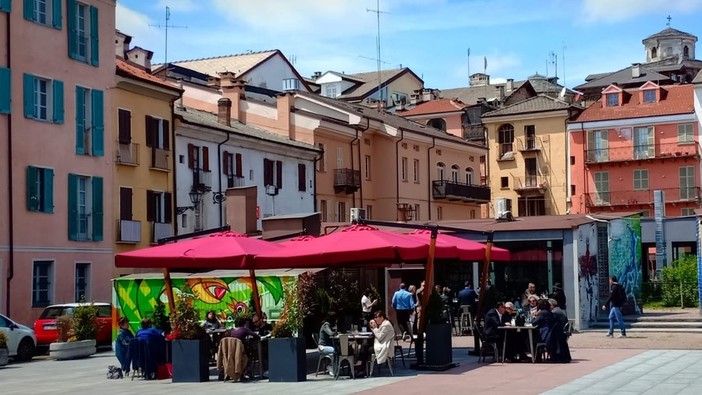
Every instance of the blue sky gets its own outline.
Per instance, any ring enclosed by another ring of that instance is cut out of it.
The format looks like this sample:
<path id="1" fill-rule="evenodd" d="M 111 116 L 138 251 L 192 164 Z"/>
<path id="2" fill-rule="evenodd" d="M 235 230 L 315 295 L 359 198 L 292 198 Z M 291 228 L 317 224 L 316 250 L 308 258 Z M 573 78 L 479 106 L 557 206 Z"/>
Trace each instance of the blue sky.
<path id="1" fill-rule="evenodd" d="M 509 78 L 519 80 L 536 73 L 552 75 L 556 74 L 553 54 L 557 55 L 557 75 L 570 87 L 580 84 L 587 74 L 617 70 L 645 59 L 642 39 L 665 28 L 668 14 L 672 17 L 671 26 L 698 36 L 702 35 L 702 0 L 380 0 L 381 59 L 383 68 L 409 67 L 424 80 L 426 87 L 442 89 L 467 86 L 468 64 L 467 51 L 470 47 L 470 73 L 481 72 L 487 58 L 487 72 L 493 80 Z M 280 49 L 304 77 L 316 72 L 331 70 L 352 73 L 376 70 L 377 14 L 366 10 L 377 10 L 376 0 L 117 0 L 117 28 L 134 37 L 132 44 L 154 51 L 154 64 L 164 61 L 164 30 L 151 26 L 165 24 L 165 6 L 171 7 L 170 24 L 188 28 L 169 28 L 168 60 L 173 61 L 274 49 Z M 697 58 L 702 58 L 702 43 L 698 48 Z"/>

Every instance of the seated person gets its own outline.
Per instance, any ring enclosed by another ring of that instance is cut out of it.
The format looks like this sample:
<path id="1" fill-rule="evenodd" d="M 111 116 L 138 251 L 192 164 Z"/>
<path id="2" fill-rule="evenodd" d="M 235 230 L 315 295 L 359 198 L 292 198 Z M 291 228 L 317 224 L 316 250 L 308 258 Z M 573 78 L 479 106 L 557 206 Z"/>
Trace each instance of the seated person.
<path id="1" fill-rule="evenodd" d="M 142 366 L 145 370 L 145 376 L 149 379 L 155 378 L 156 371 L 156 367 L 166 361 L 166 341 L 163 333 L 159 330 L 152 327 L 152 321 L 148 317 L 141 320 L 141 329 L 137 331 L 135 338 L 146 343 L 146 347 L 148 350 L 148 361 L 145 361 L 146 366 Z"/>
<path id="2" fill-rule="evenodd" d="M 235 328 L 232 329 L 229 336 L 237 338 L 243 342 L 249 337 L 252 337 L 260 340 L 260 336 L 249 328 L 248 321 L 245 317 L 238 317 L 235 321 Z"/>
<path id="3" fill-rule="evenodd" d="M 550 305 L 548 300 L 541 300 L 538 305 L 538 313 L 536 317 L 532 322 L 532 326 L 538 327 L 538 336 L 534 336 L 535 343 L 545 342 L 547 338 L 549 332 L 553 326 L 556 322 L 556 318 L 550 310 Z"/>
<path id="4" fill-rule="evenodd" d="M 502 302 L 498 302 L 495 307 L 491 309 L 486 313 L 484 325 L 484 335 L 488 341 L 493 341 L 498 342 L 498 346 L 501 344 L 504 333 L 498 330 L 498 327 L 505 326 L 505 322 L 504 322 L 502 317 L 506 314 L 506 310 L 504 305 Z"/>
<path id="5" fill-rule="evenodd" d="M 556 317 L 556 321 L 565 327 L 565 326 L 568 322 L 568 319 L 565 311 L 559 307 L 558 302 L 554 299 L 550 298 L 552 299 L 548 299 L 551 311 L 554 315 Z"/>
<path id="6" fill-rule="evenodd" d="M 528 303 L 525 307 L 525 311 L 528 317 L 532 319 L 536 318 L 537 315 L 539 311 L 538 303 L 539 301 L 538 297 L 535 295 L 530 295 L 528 298 Z"/>
<path id="7" fill-rule="evenodd" d="M 330 312 L 322 324 L 319 334 L 318 347 L 318 351 L 323 355 L 332 355 L 332 364 L 330 372 L 332 372 L 337 362 L 337 355 L 332 338 L 338 334 L 333 330 L 333 326 L 336 322 L 336 317 L 335 312 Z"/>
<path id="8" fill-rule="evenodd" d="M 261 336 L 267 336 L 272 330 L 272 325 L 267 322 L 267 315 L 264 312 L 260 318 L 256 313 L 252 319 L 252 327 L 251 329 L 258 333 Z"/>
<path id="9" fill-rule="evenodd" d="M 214 311 L 215 310 L 211 310 L 207 312 L 206 319 L 202 325 L 205 330 L 208 331 L 214 330 L 223 328 Z"/>
<path id="10" fill-rule="evenodd" d="M 374 344 L 373 348 L 376 356 L 376 361 L 378 365 L 384 364 L 391 355 L 390 354 L 395 334 L 394 328 L 382 310 L 380 310 L 375 312 L 374 319 L 369 322 L 369 324 L 374 336 Z"/>
<path id="11" fill-rule="evenodd" d="M 152 327 L 152 322 L 150 318 L 145 318 L 141 320 L 141 329 L 138 330 L 136 334 L 136 338 L 143 339 L 148 341 L 153 340 L 165 340 L 163 333 L 159 330 Z"/>

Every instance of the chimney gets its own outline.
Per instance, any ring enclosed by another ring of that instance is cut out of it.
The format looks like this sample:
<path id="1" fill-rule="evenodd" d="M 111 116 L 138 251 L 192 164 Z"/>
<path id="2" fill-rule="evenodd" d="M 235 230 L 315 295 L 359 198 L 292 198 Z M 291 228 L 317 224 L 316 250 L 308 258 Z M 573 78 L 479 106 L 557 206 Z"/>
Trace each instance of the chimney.
<path id="1" fill-rule="evenodd" d="M 137 46 L 126 52 L 126 57 L 130 62 L 139 66 L 144 70 L 150 73 L 151 71 L 151 60 L 154 52 L 143 49 Z"/>
<path id="2" fill-rule="evenodd" d="M 231 113 L 232 103 L 229 98 L 223 97 L 218 100 L 218 122 L 223 125 L 227 126 L 231 126 Z"/>
<path id="3" fill-rule="evenodd" d="M 219 87 L 222 92 L 222 97 L 227 98 L 231 101 L 231 118 L 240 122 L 245 123 L 246 115 L 241 113 L 241 101 L 246 99 L 244 98 L 245 91 L 245 82 L 235 78 L 235 73 L 229 72 L 219 73 Z M 210 85 L 210 80 L 208 80 L 208 85 Z M 213 84 L 212 86 L 217 86 Z"/>
<path id="4" fill-rule="evenodd" d="M 432 100 L 432 94 L 431 90 L 427 89 L 423 89 L 421 93 L 422 95 L 422 102 L 424 102 Z"/>
<path id="5" fill-rule="evenodd" d="M 294 93 L 289 93 L 282 93 L 276 96 L 277 114 L 277 123 L 276 129 L 288 132 L 288 139 L 295 141 L 296 139 L 296 134 L 294 126 L 292 124 L 292 108 L 294 97 Z"/>
<path id="6" fill-rule="evenodd" d="M 506 83 L 505 88 L 507 92 L 511 92 L 514 88 L 514 79 L 510 78 L 508 78 Z"/>
<path id="7" fill-rule="evenodd" d="M 632 78 L 638 78 L 641 76 L 640 63 L 633 63 L 632 66 Z"/>
<path id="8" fill-rule="evenodd" d="M 119 31 L 116 31 L 115 44 L 115 53 L 118 58 L 124 59 L 127 52 L 128 52 L 130 43 L 131 43 L 132 37 L 123 33 Z"/>
<path id="9" fill-rule="evenodd" d="M 316 81 L 317 79 L 321 77 L 322 74 L 321 71 L 315 71 L 313 75 L 312 74 L 312 79 Z"/>

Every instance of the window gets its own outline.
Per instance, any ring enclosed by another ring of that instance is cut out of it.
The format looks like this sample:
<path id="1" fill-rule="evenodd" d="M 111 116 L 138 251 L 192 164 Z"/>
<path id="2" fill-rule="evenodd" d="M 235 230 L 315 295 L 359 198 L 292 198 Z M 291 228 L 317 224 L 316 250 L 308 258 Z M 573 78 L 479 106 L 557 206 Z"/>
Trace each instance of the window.
<path id="1" fill-rule="evenodd" d="M 649 190 L 649 175 L 647 169 L 636 169 L 633 174 L 634 178 L 634 190 Z"/>
<path id="2" fill-rule="evenodd" d="M 609 160 L 608 137 L 608 130 L 592 130 L 588 131 L 587 140 L 587 162 L 606 162 Z"/>
<path id="3" fill-rule="evenodd" d="M 209 172 L 210 171 L 209 164 L 209 148 L 206 146 L 197 146 L 193 144 L 188 144 L 188 167 L 191 169 L 200 171 Z"/>
<path id="4" fill-rule="evenodd" d="M 63 89 L 63 81 L 46 79 L 25 73 L 23 77 L 24 109 L 24 116 L 27 118 L 50 122 L 58 124 L 62 124 L 64 120 Z"/>
<path id="5" fill-rule="evenodd" d="M 76 154 L 83 155 L 104 156 L 104 131 L 103 108 L 104 99 L 102 90 L 92 90 L 78 86 L 76 86 Z"/>
<path id="6" fill-rule="evenodd" d="M 525 148 L 531 150 L 535 149 L 537 148 L 536 141 L 536 136 L 535 125 L 526 125 L 524 126 L 525 138 Z"/>
<path id="7" fill-rule="evenodd" d="M 11 73 L 10 68 L 0 67 L 0 114 L 11 114 Z M 1 4 L 2 0 L 0 0 Z"/>
<path id="8" fill-rule="evenodd" d="M 126 109 L 121 109 L 121 107 L 118 111 L 118 140 L 120 144 L 131 144 L 131 111 Z"/>
<path id="9" fill-rule="evenodd" d="M 435 128 L 444 131 L 446 131 L 446 122 L 444 119 L 440 118 L 433 118 L 435 119 L 430 119 L 427 124 L 427 126 Z"/>
<path id="10" fill-rule="evenodd" d="M 606 103 L 607 107 L 611 107 L 618 106 L 619 104 L 619 94 L 617 93 L 609 93 L 607 94 L 606 95 Z"/>
<path id="11" fill-rule="evenodd" d="M 656 90 L 654 89 L 648 89 L 643 91 L 643 102 L 646 103 L 655 103 L 656 101 Z"/>
<path id="12" fill-rule="evenodd" d="M 367 205 L 366 208 L 366 219 L 371 220 L 373 219 L 373 206 L 371 205 Z"/>
<path id="13" fill-rule="evenodd" d="M 570 165 L 575 165 L 576 161 L 575 156 L 570 156 Z"/>
<path id="14" fill-rule="evenodd" d="M 53 169 L 43 168 L 28 166 L 26 175 L 27 189 L 27 208 L 29 211 L 49 213 L 53 213 L 53 183 L 54 173 Z"/>
<path id="15" fill-rule="evenodd" d="M 365 172 L 364 174 L 366 180 L 371 180 L 371 156 L 369 155 L 365 155 L 364 160 L 365 167 L 364 165 Z"/>
<path id="16" fill-rule="evenodd" d="M 275 161 L 264 158 L 264 186 L 275 185 L 279 189 L 281 189 L 283 185 L 282 183 L 283 178 L 282 175 L 283 165 L 282 161 Z"/>
<path id="17" fill-rule="evenodd" d="M 166 150 L 170 150 L 170 123 L 168 120 L 146 115 L 145 118 L 146 140 L 146 146 Z"/>
<path id="18" fill-rule="evenodd" d="M 321 199 L 319 203 L 320 203 L 320 207 L 321 221 L 323 222 L 327 222 L 329 221 L 328 212 L 328 207 L 327 200 L 326 200 Z"/>
<path id="19" fill-rule="evenodd" d="M 681 216 L 694 216 L 695 214 L 695 208 L 691 207 L 687 207 L 685 208 L 681 208 Z"/>
<path id="20" fill-rule="evenodd" d="M 172 194 L 167 192 L 163 192 L 147 190 L 147 199 L 146 203 L 147 213 L 147 221 L 158 223 L 172 223 Z"/>
<path id="21" fill-rule="evenodd" d="M 474 185 L 474 174 L 473 169 L 469 167 L 470 168 L 466 168 L 465 173 L 466 185 Z"/>
<path id="22" fill-rule="evenodd" d="M 40 24 L 52 27 L 60 30 L 62 26 L 62 19 L 61 10 L 62 0 L 24 0 L 24 19 Z M 0 10 L 4 9 L 0 4 Z M 9 8 L 7 10 L 9 13 Z"/>
<path id="23" fill-rule="evenodd" d="M 440 181 L 444 181 L 445 179 L 445 164 L 440 162 L 437 165 L 437 179 Z"/>
<path id="24" fill-rule="evenodd" d="M 654 59 L 657 57 L 657 49 L 658 48 L 654 47 L 652 48 L 651 49 L 651 58 Z"/>
<path id="25" fill-rule="evenodd" d="M 306 165 L 304 164 L 298 164 L 298 191 L 302 192 L 306 191 Z"/>
<path id="26" fill-rule="evenodd" d="M 68 232 L 69 240 L 84 241 L 90 240 L 95 241 L 103 241 L 103 179 L 100 177 L 90 177 L 73 174 L 68 174 L 68 204 L 69 208 L 68 219 Z"/>
<path id="27" fill-rule="evenodd" d="M 119 216 L 120 220 L 132 220 L 133 215 L 132 204 L 133 193 L 132 188 L 126 187 L 120 187 L 119 198 Z"/>
<path id="28" fill-rule="evenodd" d="M 678 143 L 694 143 L 694 124 L 682 124 L 678 126 Z"/>
<path id="29" fill-rule="evenodd" d="M 610 200 L 609 183 L 609 172 L 594 172 L 595 195 L 596 204 L 601 205 L 609 204 Z"/>
<path id="30" fill-rule="evenodd" d="M 336 157 L 337 163 L 336 168 L 339 169 L 343 169 L 344 167 L 344 152 L 343 148 L 339 147 L 337 147 L 337 153 Z"/>
<path id="31" fill-rule="evenodd" d="M 75 269 L 75 302 L 88 301 L 90 300 L 89 283 L 90 285 L 90 263 L 77 263 Z"/>
<path id="32" fill-rule="evenodd" d="M 335 98 L 337 97 L 337 87 L 334 85 L 330 85 L 325 87 L 325 95 L 326 97 Z"/>
<path id="33" fill-rule="evenodd" d="M 326 155 L 325 148 L 326 148 L 325 144 L 319 142 L 318 147 L 322 152 L 321 157 L 317 162 L 317 171 L 321 172 L 325 172 L 327 167 L 326 164 Z"/>
<path id="34" fill-rule="evenodd" d="M 655 155 L 655 151 L 653 127 L 638 127 L 634 129 L 634 159 L 642 159 L 653 158 Z"/>
<path id="35" fill-rule="evenodd" d="M 500 126 L 498 130 L 498 134 L 499 154 L 501 159 L 507 152 L 512 152 L 513 148 L 514 134 L 514 127 L 510 124 L 505 124 Z"/>
<path id="36" fill-rule="evenodd" d="M 401 179 L 404 183 L 405 182 L 407 181 L 408 165 L 408 158 L 404 157 L 402 157 L 401 160 Z"/>
<path id="37" fill-rule="evenodd" d="M 680 200 L 692 200 L 698 197 L 696 192 L 695 181 L 695 170 L 693 166 L 683 166 L 685 167 L 680 167 L 679 172 L 680 194 Z"/>
<path id="38" fill-rule="evenodd" d="M 472 209 L 470 211 L 470 219 L 475 219 L 476 217 L 476 210 Z"/>
<path id="39" fill-rule="evenodd" d="M 459 183 L 459 172 L 460 170 L 458 165 L 452 165 L 451 170 L 451 182 L 456 184 Z"/>
<path id="40" fill-rule="evenodd" d="M 683 57 L 685 58 L 689 58 L 689 48 L 686 44 L 683 48 Z"/>
<path id="41" fill-rule="evenodd" d="M 337 222 L 346 222 L 346 203 L 344 202 L 338 202 L 337 207 L 337 219 L 336 217 Z"/>
<path id="42" fill-rule="evenodd" d="M 572 196 L 576 195 L 576 185 L 571 184 L 570 189 L 570 195 Z"/>
<path id="43" fill-rule="evenodd" d="M 420 169 L 420 163 L 419 159 L 414 159 L 413 162 L 413 182 L 418 183 L 420 182 L 420 173 L 419 175 Z"/>
<path id="44" fill-rule="evenodd" d="M 509 187 L 509 181 L 508 177 L 504 176 L 500 178 L 501 188 L 504 189 L 508 189 Z"/>
<path id="45" fill-rule="evenodd" d="M 32 307 L 46 307 L 52 303 L 52 297 L 53 289 L 52 285 L 53 275 L 53 261 L 35 261 L 33 267 L 33 276 L 32 299 Z"/>
<path id="46" fill-rule="evenodd" d="M 414 209 L 413 214 L 414 212 L 414 216 L 413 220 L 418 221 L 420 221 L 421 220 L 420 215 L 420 204 L 414 204 Z"/>
<path id="47" fill-rule="evenodd" d="M 68 50 L 70 58 L 96 66 L 99 66 L 99 35 L 98 10 L 96 7 L 87 5 L 73 0 L 67 0 L 68 41 Z"/>

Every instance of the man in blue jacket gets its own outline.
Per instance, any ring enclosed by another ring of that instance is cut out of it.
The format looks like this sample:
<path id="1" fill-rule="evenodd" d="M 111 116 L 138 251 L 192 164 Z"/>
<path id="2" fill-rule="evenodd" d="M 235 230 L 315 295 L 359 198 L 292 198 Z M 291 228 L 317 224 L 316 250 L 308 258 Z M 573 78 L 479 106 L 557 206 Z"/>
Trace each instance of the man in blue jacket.
<path id="1" fill-rule="evenodd" d="M 403 336 L 411 333 L 409 329 L 409 316 L 416 306 L 413 295 L 405 289 L 405 284 L 401 282 L 400 289 L 393 294 L 392 303 L 392 307 L 395 309 L 399 328 Z"/>

